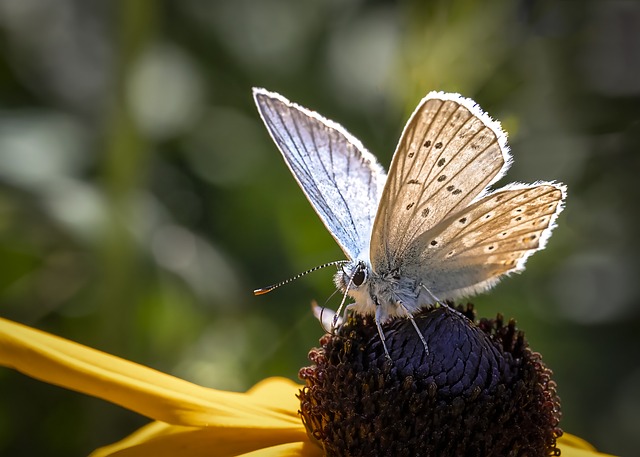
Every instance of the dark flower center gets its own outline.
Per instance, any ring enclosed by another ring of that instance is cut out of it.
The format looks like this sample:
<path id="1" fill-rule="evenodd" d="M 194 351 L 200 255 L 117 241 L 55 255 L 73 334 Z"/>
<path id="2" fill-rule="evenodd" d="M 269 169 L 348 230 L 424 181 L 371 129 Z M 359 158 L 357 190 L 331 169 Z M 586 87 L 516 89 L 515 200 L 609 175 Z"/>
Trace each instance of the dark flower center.
<path id="1" fill-rule="evenodd" d="M 383 326 L 391 361 L 387 359 L 372 319 L 355 315 L 333 335 L 326 335 L 320 340 L 321 348 L 313 349 L 308 356 L 314 365 L 300 370 L 299 376 L 307 385 L 300 391 L 301 415 L 308 432 L 323 448 L 327 456 L 536 456 L 559 455 L 555 440 L 562 434 L 559 427 L 560 405 L 550 370 L 543 364 L 540 355 L 530 350 L 523 335 L 512 320 L 505 325 L 502 318 L 476 321 L 472 306 L 455 310 L 445 306 L 424 310 L 414 318 L 429 347 L 428 355 L 417 333 L 408 319 L 397 319 Z"/>

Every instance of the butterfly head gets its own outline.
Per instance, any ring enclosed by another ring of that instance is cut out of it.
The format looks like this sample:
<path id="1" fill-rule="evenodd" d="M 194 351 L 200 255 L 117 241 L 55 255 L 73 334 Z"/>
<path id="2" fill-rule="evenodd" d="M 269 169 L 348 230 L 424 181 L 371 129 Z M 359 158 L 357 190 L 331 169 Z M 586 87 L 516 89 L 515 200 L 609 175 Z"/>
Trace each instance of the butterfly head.
<path id="1" fill-rule="evenodd" d="M 363 288 L 365 288 L 370 274 L 370 268 L 366 262 L 361 260 L 356 260 L 343 264 L 336 274 L 334 280 L 338 289 L 344 292 L 351 292 Z"/>
<path id="2" fill-rule="evenodd" d="M 356 301 L 348 307 L 362 314 L 373 314 L 374 308 L 371 303 L 370 290 L 370 282 L 372 275 L 371 265 L 367 260 L 357 259 L 343 264 L 334 277 L 334 282 L 337 288 L 346 295 L 351 297 Z"/>

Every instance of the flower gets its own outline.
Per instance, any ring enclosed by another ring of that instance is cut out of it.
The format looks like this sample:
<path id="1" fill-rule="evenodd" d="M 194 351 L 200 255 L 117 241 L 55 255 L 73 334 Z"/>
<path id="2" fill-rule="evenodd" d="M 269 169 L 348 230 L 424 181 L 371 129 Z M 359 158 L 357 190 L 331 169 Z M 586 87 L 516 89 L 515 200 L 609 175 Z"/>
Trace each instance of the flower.
<path id="1" fill-rule="evenodd" d="M 15 369 L 34 378 L 109 401 L 155 420 L 115 444 L 96 450 L 92 455 L 96 457 L 113 456 L 212 456 L 323 456 L 323 450 L 308 435 L 299 415 L 300 403 L 296 397 L 304 387 L 284 378 L 271 378 L 264 380 L 245 393 L 227 392 L 206 388 L 76 343 L 0 318 L 0 365 Z M 605 456 L 579 438 L 566 434 L 557 441 L 564 457 Z"/>
<path id="2" fill-rule="evenodd" d="M 552 373 L 544 364 L 540 355 L 532 351 L 513 320 L 505 324 L 504 318 L 477 320 L 471 304 L 466 307 L 439 306 L 422 310 L 409 319 L 397 319 L 384 326 L 384 347 L 371 318 L 354 315 L 333 334 L 324 336 L 321 347 L 310 353 L 313 366 L 301 370 L 300 375 L 307 383 L 301 394 L 301 416 L 311 435 L 319 440 L 329 455 L 391 455 L 398 456 L 431 455 L 503 456 L 510 455 L 558 455 L 557 440 L 562 434 L 560 427 L 560 403 Z"/>

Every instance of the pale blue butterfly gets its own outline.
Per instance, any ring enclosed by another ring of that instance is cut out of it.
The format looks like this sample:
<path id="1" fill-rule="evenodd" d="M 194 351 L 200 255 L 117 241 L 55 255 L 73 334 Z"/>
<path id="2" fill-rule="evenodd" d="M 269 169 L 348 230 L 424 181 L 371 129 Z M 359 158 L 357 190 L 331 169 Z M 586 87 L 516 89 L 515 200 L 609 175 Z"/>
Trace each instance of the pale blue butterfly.
<path id="1" fill-rule="evenodd" d="M 487 189 L 505 174 L 511 162 L 506 136 L 498 122 L 494 121 L 471 100 L 457 94 L 432 92 L 423 98 L 407 122 L 394 155 L 388 175 L 360 142 L 339 125 L 272 92 L 256 88 L 253 92 L 260 115 L 295 178 L 317 213 L 348 258 L 333 279 L 337 287 L 355 300 L 346 309 L 365 315 L 373 315 L 383 344 L 385 339 L 381 324 L 394 317 L 410 318 L 428 352 L 427 345 L 412 316 L 421 308 L 488 290 L 507 274 L 523 270 L 527 257 L 544 247 L 563 205 L 567 190 L 563 184 L 539 181 L 533 184 L 511 184 L 497 190 Z M 278 285 L 256 290 L 256 294 L 268 292 Z"/>

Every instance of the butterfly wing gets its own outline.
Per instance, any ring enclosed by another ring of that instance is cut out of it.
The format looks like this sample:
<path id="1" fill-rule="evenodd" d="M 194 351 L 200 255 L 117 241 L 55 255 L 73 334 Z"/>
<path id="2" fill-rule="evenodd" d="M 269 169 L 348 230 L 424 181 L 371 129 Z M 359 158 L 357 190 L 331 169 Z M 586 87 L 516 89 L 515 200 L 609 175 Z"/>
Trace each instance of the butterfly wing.
<path id="1" fill-rule="evenodd" d="M 440 299 L 452 299 L 484 291 L 494 285 L 502 275 L 522 270 L 528 257 L 535 252 L 543 248 L 555 225 L 555 220 L 562 209 L 566 191 L 563 185 L 552 183 L 539 183 L 531 185 L 513 184 L 493 192 L 443 221 L 414 240 L 408 252 L 415 255 L 409 255 L 404 273 L 419 280 L 434 295 Z"/>
<path id="2" fill-rule="evenodd" d="M 379 206 L 372 233 L 370 254 L 373 270 L 380 272 L 390 271 L 399 267 L 408 254 L 407 250 L 416 237 L 432 228 L 451 215 L 463 209 L 485 192 L 487 187 L 501 177 L 509 166 L 510 160 L 505 135 L 501 128 L 472 101 L 455 94 L 432 92 L 423 99 L 407 123 L 393 158 L 388 177 Z"/>
<path id="3" fill-rule="evenodd" d="M 254 88 L 254 98 L 261 116 L 269 132 L 282 154 L 289 168 L 318 215 L 347 256 L 351 259 L 357 258 L 368 245 L 378 202 L 380 198 L 386 177 L 383 170 L 372 155 L 363 147 L 361 143 L 339 125 L 326 119 L 314 112 L 299 106 L 279 95 L 262 89 Z"/>

